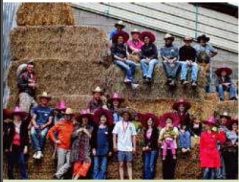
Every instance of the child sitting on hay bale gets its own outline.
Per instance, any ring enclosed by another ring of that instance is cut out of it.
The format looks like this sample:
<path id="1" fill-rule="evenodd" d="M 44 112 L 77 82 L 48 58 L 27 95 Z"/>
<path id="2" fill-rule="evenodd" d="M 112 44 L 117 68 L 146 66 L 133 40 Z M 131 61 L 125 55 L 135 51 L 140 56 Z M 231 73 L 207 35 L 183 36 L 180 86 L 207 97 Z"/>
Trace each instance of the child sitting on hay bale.
<path id="1" fill-rule="evenodd" d="M 230 77 L 230 76 L 232 73 L 232 69 L 227 67 L 219 67 L 215 72 L 217 76 L 216 83 L 216 87 L 219 97 L 221 101 L 224 101 L 225 96 L 224 95 L 224 91 L 225 91 L 229 92 L 229 96 L 230 100 L 237 100 L 236 95 L 236 90 L 234 85 Z"/>

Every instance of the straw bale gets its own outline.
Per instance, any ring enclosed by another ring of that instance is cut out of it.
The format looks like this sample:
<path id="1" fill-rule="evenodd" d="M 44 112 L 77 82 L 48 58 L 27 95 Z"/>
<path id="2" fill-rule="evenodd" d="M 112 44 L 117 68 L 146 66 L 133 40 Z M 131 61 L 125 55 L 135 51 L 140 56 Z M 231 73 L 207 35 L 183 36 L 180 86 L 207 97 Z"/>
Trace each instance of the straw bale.
<path id="1" fill-rule="evenodd" d="M 219 102 L 220 100 L 218 96 L 217 92 L 213 92 L 211 93 L 206 93 L 205 96 L 205 100 L 209 100 L 214 102 L 215 103 Z"/>
<path id="2" fill-rule="evenodd" d="M 106 89 L 111 93 L 116 92 L 120 93 L 124 97 L 130 100 L 143 100 L 141 99 L 155 100 L 174 97 L 174 98 L 181 97 L 188 98 L 203 99 L 205 91 L 203 90 L 204 84 L 204 78 L 203 74 L 199 74 L 198 85 L 197 89 L 193 90 L 189 85 L 185 90 L 178 79 L 177 83 L 177 89 L 173 92 L 169 92 L 167 85 L 165 85 L 166 81 L 166 77 L 163 68 L 158 65 L 155 68 L 153 78 L 153 82 L 151 86 L 143 83 L 142 74 L 141 70 L 139 65 L 138 65 L 134 76 L 135 80 L 140 84 L 139 89 L 132 91 L 131 87 L 124 84 L 123 81 L 125 74 L 119 67 L 115 65 L 111 65 L 106 71 L 104 75 L 104 78 L 103 82 Z"/>
<path id="3" fill-rule="evenodd" d="M 72 10 L 68 3 L 22 3 L 19 8 L 17 12 L 17 16 L 16 20 L 18 26 L 22 26 L 47 25 L 74 25 L 73 11 Z"/>
<path id="4" fill-rule="evenodd" d="M 29 26 L 27 27 L 17 27 L 11 31 L 10 36 L 11 59 L 14 61 L 16 60 L 39 59 L 61 59 L 71 61 L 78 61 L 82 62 L 87 63 L 103 62 L 108 59 L 107 54 L 107 37 L 105 32 L 96 28 L 91 27 L 69 26 Z"/>
<path id="5" fill-rule="evenodd" d="M 219 114 L 220 114 L 226 111 L 227 112 L 228 112 L 230 116 L 234 117 L 238 117 L 238 101 L 220 101 L 219 103 L 218 101 L 217 108 L 216 112 Z"/>

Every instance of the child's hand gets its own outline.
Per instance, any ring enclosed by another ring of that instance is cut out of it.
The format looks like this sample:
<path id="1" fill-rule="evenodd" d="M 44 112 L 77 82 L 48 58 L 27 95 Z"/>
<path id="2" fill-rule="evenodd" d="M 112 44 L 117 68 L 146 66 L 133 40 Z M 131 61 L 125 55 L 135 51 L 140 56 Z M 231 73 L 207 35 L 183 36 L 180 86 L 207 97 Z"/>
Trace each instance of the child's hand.
<path id="1" fill-rule="evenodd" d="M 96 150 L 94 149 L 96 148 L 92 149 L 92 153 L 95 157 L 96 153 Z"/>

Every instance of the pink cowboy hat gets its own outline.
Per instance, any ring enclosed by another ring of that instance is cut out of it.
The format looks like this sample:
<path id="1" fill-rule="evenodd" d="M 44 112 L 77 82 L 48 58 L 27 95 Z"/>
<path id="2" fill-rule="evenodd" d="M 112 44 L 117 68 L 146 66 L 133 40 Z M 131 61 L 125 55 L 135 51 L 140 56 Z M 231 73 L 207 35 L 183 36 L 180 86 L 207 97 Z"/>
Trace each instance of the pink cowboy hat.
<path id="1" fill-rule="evenodd" d="M 91 122 L 93 119 L 93 115 L 90 113 L 89 112 L 87 109 L 82 109 L 79 114 L 76 115 L 77 120 L 81 122 L 82 118 L 85 117 L 87 117 Z"/>
<path id="2" fill-rule="evenodd" d="M 62 111 L 66 110 L 67 106 L 66 108 L 66 104 L 64 100 L 60 100 L 56 105 L 56 109 L 60 111 Z"/>
<path id="3" fill-rule="evenodd" d="M 123 102 L 125 99 L 121 97 L 120 96 L 118 93 L 113 93 L 112 97 L 109 99 L 109 102 L 113 102 L 114 100 L 118 100 L 119 102 Z"/>
<path id="4" fill-rule="evenodd" d="M 211 116 L 205 120 L 202 121 L 202 123 L 212 125 L 216 125 L 216 120 L 214 116 Z"/>
<path id="5" fill-rule="evenodd" d="M 24 111 L 21 110 L 19 106 L 15 106 L 15 108 L 13 110 L 12 115 L 18 115 L 22 118 L 25 118 L 26 117 L 28 113 Z"/>

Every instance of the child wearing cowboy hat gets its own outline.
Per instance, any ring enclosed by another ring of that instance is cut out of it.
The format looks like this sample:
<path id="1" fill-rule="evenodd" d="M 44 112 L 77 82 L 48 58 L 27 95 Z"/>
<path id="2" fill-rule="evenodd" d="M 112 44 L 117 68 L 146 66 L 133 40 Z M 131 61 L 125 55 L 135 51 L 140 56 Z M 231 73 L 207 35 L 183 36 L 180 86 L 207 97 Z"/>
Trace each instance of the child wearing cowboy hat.
<path id="1" fill-rule="evenodd" d="M 122 117 L 122 120 L 116 123 L 113 130 L 113 145 L 114 151 L 118 153 L 119 171 L 121 181 L 123 178 L 124 180 L 124 164 L 126 161 L 128 175 L 130 180 L 132 180 L 133 175 L 132 174 L 132 165 L 133 155 L 136 151 L 136 130 L 134 124 L 130 121 L 132 121 L 134 115 L 132 110 L 128 108 L 126 108 L 119 111 Z"/>
<path id="2" fill-rule="evenodd" d="M 53 110 L 52 108 L 48 106 L 48 104 L 51 99 L 51 97 L 46 93 L 48 92 L 43 92 L 42 95 L 39 96 L 39 102 L 40 102 L 38 106 L 33 108 L 33 114 L 31 124 L 32 125 L 30 133 L 31 136 L 34 153 L 33 158 L 36 159 L 41 159 L 43 156 L 43 149 L 45 141 L 45 138 L 47 134 L 49 127 L 52 123 L 53 116 L 52 115 Z"/>
<path id="3" fill-rule="evenodd" d="M 217 93 L 218 91 L 218 95 L 221 101 L 224 101 L 224 91 L 230 92 L 229 93 L 230 100 L 237 100 L 236 95 L 236 90 L 234 85 L 230 77 L 230 76 L 232 73 L 232 69 L 228 67 L 224 66 L 223 67 L 219 67 L 215 72 L 216 76 L 217 74 L 216 84 L 215 82 Z"/>
<path id="4" fill-rule="evenodd" d="M 57 146 L 57 171 L 54 175 L 54 178 L 59 179 L 68 171 L 71 166 L 70 163 L 71 135 L 73 131 L 74 126 L 72 121 L 74 114 L 73 110 L 70 108 L 66 108 L 65 112 L 64 110 L 63 113 L 63 118 L 59 121 L 52 127 L 49 129 L 48 134 L 49 137 L 51 141 L 53 141 Z M 57 138 L 55 137 L 55 133 L 57 133 Z"/>
<path id="5" fill-rule="evenodd" d="M 23 119 L 25 118 L 27 114 L 26 112 L 21 110 L 18 106 L 16 106 L 11 113 L 12 120 L 13 121 L 8 123 L 8 127 L 6 133 L 4 133 L 5 135 L 5 140 L 7 140 L 3 143 L 6 143 L 5 150 L 6 151 L 8 160 L 7 159 L 8 167 L 8 178 L 11 179 L 15 179 L 13 174 L 13 170 L 15 162 L 17 161 L 19 165 L 20 171 L 21 179 L 28 179 L 27 170 L 26 172 L 25 158 L 24 154 L 27 154 L 28 150 L 29 141 L 28 134 L 28 126 L 25 120 Z"/>
<path id="6" fill-rule="evenodd" d="M 108 156 L 111 156 L 113 150 L 112 131 L 113 117 L 112 113 L 108 110 L 102 108 L 95 110 L 94 117 L 94 121 L 97 125 L 94 129 L 92 133 L 91 144 L 92 152 L 94 161 L 93 170 L 93 179 L 106 179 L 106 175 L 108 159 Z"/>

